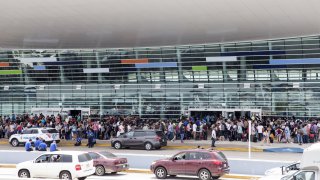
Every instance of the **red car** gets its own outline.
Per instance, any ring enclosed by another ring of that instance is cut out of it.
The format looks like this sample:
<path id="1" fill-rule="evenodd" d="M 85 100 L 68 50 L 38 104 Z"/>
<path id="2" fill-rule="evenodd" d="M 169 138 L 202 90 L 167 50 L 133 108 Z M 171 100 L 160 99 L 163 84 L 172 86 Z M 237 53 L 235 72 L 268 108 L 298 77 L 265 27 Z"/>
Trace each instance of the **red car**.
<path id="1" fill-rule="evenodd" d="M 225 156 L 222 152 L 213 150 L 198 149 L 194 150 L 188 150 L 180 152 L 172 157 L 167 159 L 159 160 L 153 162 L 150 168 L 153 173 L 155 174 L 158 179 L 165 179 L 169 174 L 170 176 L 183 175 L 198 176 L 200 180 L 208 180 L 212 178 L 217 179 L 230 171 L 229 168 L 228 162 Z"/>
<path id="2" fill-rule="evenodd" d="M 89 152 L 89 154 L 93 160 L 94 162 L 94 166 L 96 167 L 95 174 L 99 176 L 101 176 L 105 174 L 105 173 L 109 173 L 114 174 L 118 172 L 128 170 L 129 168 L 129 166 L 127 162 L 127 158 L 120 158 L 109 152 L 103 151 L 99 152 Z"/>

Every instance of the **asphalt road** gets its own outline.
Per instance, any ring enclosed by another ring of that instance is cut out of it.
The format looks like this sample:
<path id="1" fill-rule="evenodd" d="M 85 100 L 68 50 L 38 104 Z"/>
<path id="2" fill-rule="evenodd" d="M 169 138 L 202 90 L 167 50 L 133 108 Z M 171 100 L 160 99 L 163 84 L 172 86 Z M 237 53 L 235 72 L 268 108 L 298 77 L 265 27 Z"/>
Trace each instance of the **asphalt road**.
<path id="1" fill-rule="evenodd" d="M 230 173 L 237 174 L 259 175 L 263 175 L 266 170 L 275 167 L 279 167 L 301 159 L 302 154 L 286 153 L 276 153 L 256 152 L 252 153 L 252 159 L 248 159 L 248 153 L 246 152 L 224 151 L 229 161 L 230 169 L 231 169 Z M 77 147 L 76 150 L 86 151 L 91 150 L 95 151 L 104 150 L 114 153 L 118 156 L 127 158 L 131 168 L 142 169 L 149 169 L 150 164 L 155 160 L 161 159 L 169 157 L 182 150 L 156 150 L 150 151 L 131 149 L 116 150 L 112 148 L 108 147 L 96 147 L 91 149 L 84 147 Z M 0 145 L 0 163 L 10 164 L 14 164 L 28 160 L 33 160 L 42 153 L 40 152 L 25 152 L 23 147 L 12 147 L 9 145 Z M 75 150 L 75 147 L 63 147 L 62 151 L 63 150 Z"/>
<path id="2" fill-rule="evenodd" d="M 114 175 L 108 174 L 107 174 L 103 176 L 94 176 L 94 175 L 87 178 L 87 180 L 126 180 L 130 179 L 135 180 L 133 179 L 146 180 L 156 180 L 157 178 L 152 174 L 132 173 L 119 173 Z M 21 178 L 19 178 L 15 175 L 15 171 L 14 169 L 0 168 L 0 180 L 25 180 Z M 167 180 L 198 180 L 197 177 L 180 176 L 176 176 L 178 177 L 172 178 L 168 177 Z M 31 178 L 29 179 L 24 179 L 27 180 L 43 180 L 43 178 Z M 235 178 L 220 178 L 220 180 L 232 180 Z M 48 180 L 52 180 L 50 179 L 45 179 Z"/>

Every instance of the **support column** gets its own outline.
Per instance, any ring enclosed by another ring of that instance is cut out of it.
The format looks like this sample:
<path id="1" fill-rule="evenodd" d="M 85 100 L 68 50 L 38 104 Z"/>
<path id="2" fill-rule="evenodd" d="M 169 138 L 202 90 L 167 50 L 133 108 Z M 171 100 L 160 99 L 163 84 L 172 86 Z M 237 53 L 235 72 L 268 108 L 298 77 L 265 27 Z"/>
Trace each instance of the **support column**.
<path id="1" fill-rule="evenodd" d="M 183 106 L 183 93 L 181 91 L 181 84 L 182 84 L 184 80 L 183 76 L 183 72 L 181 64 L 181 51 L 180 49 L 176 49 L 177 59 L 178 70 L 179 82 L 180 83 L 179 86 L 180 102 L 180 113 L 181 115 L 184 111 Z"/>
<path id="2" fill-rule="evenodd" d="M 65 81 L 64 73 L 63 70 L 64 70 L 63 66 L 59 66 L 60 72 L 60 79 L 61 83 L 64 83 Z M 57 53 L 57 57 L 58 55 L 57 59 L 60 59 L 60 53 Z"/>
<path id="3" fill-rule="evenodd" d="M 97 68 L 101 68 L 101 65 L 99 53 L 97 50 L 95 53 L 97 65 Z M 101 73 L 98 73 L 98 82 L 101 83 L 102 82 L 102 78 Z M 107 60 L 107 54 L 103 59 L 103 60 Z"/>

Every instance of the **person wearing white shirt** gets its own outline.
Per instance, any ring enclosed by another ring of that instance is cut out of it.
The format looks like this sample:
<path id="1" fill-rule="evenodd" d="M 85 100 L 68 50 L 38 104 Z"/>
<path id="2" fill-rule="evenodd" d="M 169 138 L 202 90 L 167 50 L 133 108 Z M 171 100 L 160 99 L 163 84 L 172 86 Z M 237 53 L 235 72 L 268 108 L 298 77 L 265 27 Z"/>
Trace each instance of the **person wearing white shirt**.
<path id="1" fill-rule="evenodd" d="M 215 144 L 216 138 L 216 134 L 215 125 L 212 129 L 211 139 L 212 143 L 211 142 L 211 147 L 216 147 Z"/>
<path id="2" fill-rule="evenodd" d="M 258 135 L 258 140 L 261 141 L 263 137 L 263 127 L 260 123 L 257 127 Z"/>
<path id="3" fill-rule="evenodd" d="M 195 122 L 193 125 L 192 131 L 193 130 L 192 134 L 193 132 L 193 137 L 195 141 L 196 139 L 196 134 L 197 126 Z"/>

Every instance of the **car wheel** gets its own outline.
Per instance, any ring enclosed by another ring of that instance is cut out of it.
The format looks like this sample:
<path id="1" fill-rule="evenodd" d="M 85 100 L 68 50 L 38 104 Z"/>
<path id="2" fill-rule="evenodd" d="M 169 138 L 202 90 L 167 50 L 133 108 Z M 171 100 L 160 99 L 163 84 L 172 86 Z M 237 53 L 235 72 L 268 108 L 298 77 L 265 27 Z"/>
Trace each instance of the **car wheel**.
<path id="1" fill-rule="evenodd" d="M 10 143 L 13 147 L 17 147 L 19 145 L 19 141 L 18 140 L 14 138 L 15 139 L 12 139 Z"/>
<path id="2" fill-rule="evenodd" d="M 122 146 L 120 142 L 119 143 L 118 141 L 114 143 L 114 148 L 117 149 L 121 149 Z"/>
<path id="3" fill-rule="evenodd" d="M 63 179 L 72 180 L 72 176 L 71 176 L 70 172 L 66 171 L 62 171 L 59 176 L 60 179 Z"/>
<path id="4" fill-rule="evenodd" d="M 167 177 L 167 173 L 166 169 L 162 167 L 157 167 L 159 168 L 156 168 L 155 172 L 154 172 L 157 178 L 160 179 L 165 179 Z"/>
<path id="5" fill-rule="evenodd" d="M 20 170 L 18 173 L 18 177 L 23 178 L 30 178 L 30 174 L 29 171 L 24 169 L 25 170 Z"/>
<path id="6" fill-rule="evenodd" d="M 99 176 L 103 176 L 105 173 L 105 168 L 101 165 L 97 165 L 99 166 L 96 166 L 95 174 Z"/>
<path id="7" fill-rule="evenodd" d="M 212 176 L 213 179 L 219 179 L 221 177 L 219 176 Z"/>
<path id="8" fill-rule="evenodd" d="M 150 142 L 146 142 L 148 143 L 145 143 L 145 150 L 151 150 L 152 148 L 152 144 Z"/>
<path id="9" fill-rule="evenodd" d="M 198 174 L 199 179 L 202 180 L 210 180 L 211 178 L 211 173 L 206 169 L 201 169 Z"/>

